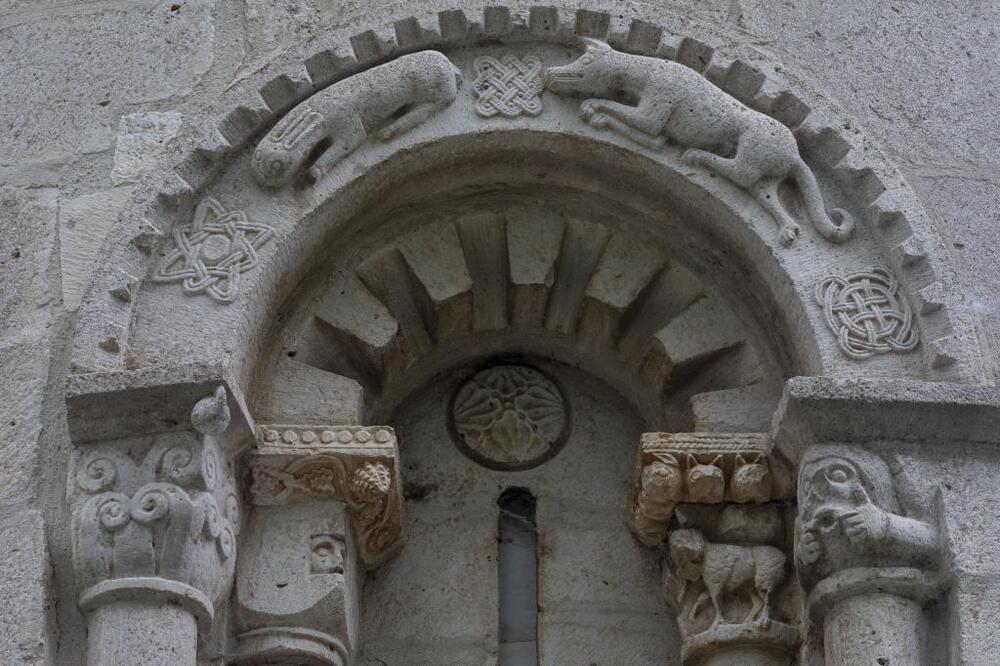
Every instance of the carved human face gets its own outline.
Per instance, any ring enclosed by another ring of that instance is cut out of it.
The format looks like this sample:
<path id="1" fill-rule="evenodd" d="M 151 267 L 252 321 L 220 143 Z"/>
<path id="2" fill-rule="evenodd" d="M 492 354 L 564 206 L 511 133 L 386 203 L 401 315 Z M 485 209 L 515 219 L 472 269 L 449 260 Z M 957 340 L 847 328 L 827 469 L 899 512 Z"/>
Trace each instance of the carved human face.
<path id="1" fill-rule="evenodd" d="M 614 52 L 609 46 L 589 39 L 585 53 L 575 61 L 566 65 L 546 68 L 543 78 L 546 87 L 559 95 L 577 93 L 587 95 L 599 95 L 608 93 L 614 69 L 611 59 Z"/>
<path id="2" fill-rule="evenodd" d="M 317 574 L 343 573 L 343 558 L 341 541 L 332 534 L 313 535 L 310 542 L 310 573 Z"/>

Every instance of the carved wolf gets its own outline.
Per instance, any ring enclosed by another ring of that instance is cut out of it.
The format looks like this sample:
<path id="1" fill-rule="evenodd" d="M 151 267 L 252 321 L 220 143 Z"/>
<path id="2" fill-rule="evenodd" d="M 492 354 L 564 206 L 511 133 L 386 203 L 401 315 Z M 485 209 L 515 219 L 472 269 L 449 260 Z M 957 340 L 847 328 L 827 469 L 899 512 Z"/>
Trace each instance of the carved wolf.
<path id="1" fill-rule="evenodd" d="M 422 123 L 451 104 L 456 97 L 461 78 L 459 70 L 440 52 L 429 50 L 403 56 L 340 81 L 315 94 L 292 109 L 261 141 L 252 157 L 252 167 L 259 181 L 266 186 L 279 187 L 288 184 L 309 159 L 315 157 L 315 162 L 309 169 L 309 176 L 314 181 L 352 152 L 369 136 L 386 141 Z"/>
<path id="2" fill-rule="evenodd" d="M 757 621 L 763 622 L 769 620 L 769 603 L 771 594 L 784 577 L 786 556 L 776 548 L 764 545 L 746 546 L 709 543 L 697 529 L 680 529 L 672 532 L 668 540 L 670 557 L 676 569 L 677 576 L 683 581 L 703 581 L 706 591 L 701 592 L 690 607 L 687 619 L 693 619 L 702 603 L 707 599 L 711 600 L 715 613 L 711 628 L 715 628 L 720 622 L 725 623 L 721 605 L 722 595 L 749 586 L 752 605 L 743 623 Z M 682 602 L 686 587 L 681 588 L 677 602 Z"/>
<path id="3" fill-rule="evenodd" d="M 814 174 L 800 157 L 795 139 L 790 130 L 777 120 L 748 108 L 690 68 L 675 62 L 619 52 L 601 41 L 585 38 L 586 53 L 571 64 L 547 68 L 544 77 L 546 88 L 557 94 L 578 94 L 592 96 L 581 104 L 581 116 L 593 127 L 611 129 L 644 146 L 654 149 L 662 147 L 668 139 L 688 148 L 682 157 L 687 163 L 700 165 L 726 178 L 751 193 L 779 224 L 781 244 L 788 246 L 798 236 L 799 229 L 778 200 L 778 185 L 787 178 L 792 178 L 804 199 L 811 221 L 821 236 L 833 242 L 842 242 L 850 236 L 854 226 L 852 216 L 840 209 L 832 209 L 833 218 L 827 213 Z M 613 97 L 639 100 L 635 106 L 612 101 Z M 736 150 L 732 159 L 715 153 Z"/>

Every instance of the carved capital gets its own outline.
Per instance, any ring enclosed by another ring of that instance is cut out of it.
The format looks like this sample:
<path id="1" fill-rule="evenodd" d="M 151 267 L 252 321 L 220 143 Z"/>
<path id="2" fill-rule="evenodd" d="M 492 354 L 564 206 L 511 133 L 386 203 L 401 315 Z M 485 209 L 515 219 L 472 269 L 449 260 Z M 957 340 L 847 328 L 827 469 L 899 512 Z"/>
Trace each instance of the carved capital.
<path id="1" fill-rule="evenodd" d="M 724 502 L 743 503 L 760 503 L 788 497 L 792 494 L 790 475 L 784 462 L 772 456 L 770 440 L 764 433 L 643 433 L 631 490 L 629 526 L 643 543 L 653 546 L 663 545 L 675 505 L 682 503 L 719 504 Z"/>
<path id="2" fill-rule="evenodd" d="M 929 572 L 937 568 L 940 550 L 937 527 L 923 520 L 905 515 L 897 498 L 893 478 L 887 465 L 879 456 L 859 446 L 815 446 L 806 451 L 801 462 L 798 481 L 799 517 L 797 522 L 796 565 L 804 587 L 824 596 L 837 596 L 842 590 L 883 590 L 878 581 L 884 579 L 909 581 L 899 590 L 910 589 L 915 574 L 929 582 L 933 576 L 919 576 L 921 571 Z M 858 587 L 861 580 L 868 580 L 871 585 Z"/>
<path id="3" fill-rule="evenodd" d="M 705 656 L 729 653 L 741 663 L 756 664 L 790 663 L 799 643 L 798 627 L 785 621 L 783 609 L 777 619 L 773 614 L 779 595 L 784 592 L 789 580 L 785 552 L 770 544 L 739 545 L 711 542 L 700 529 L 685 528 L 672 531 L 669 537 L 668 557 L 664 572 L 664 586 L 669 600 L 676 609 L 679 627 L 684 641 L 682 652 L 683 661 L 689 664 L 700 663 Z M 771 655 L 761 659 L 760 653 Z"/>
<path id="4" fill-rule="evenodd" d="M 252 502 L 259 505 L 278 505 L 301 501 L 329 499 L 341 501 L 347 505 L 356 533 L 360 557 L 366 567 L 373 568 L 389 559 L 402 544 L 402 500 L 395 433 L 391 428 L 382 426 L 317 426 L 270 425 L 262 427 L 261 443 L 250 457 Z"/>
<path id="5" fill-rule="evenodd" d="M 68 484 L 68 495 L 73 517 L 73 555 L 81 607 L 87 611 L 113 600 L 142 598 L 168 600 L 190 610 L 204 629 L 210 624 L 216 604 L 229 592 L 235 560 L 236 539 L 240 526 L 240 504 L 232 482 L 232 473 L 213 436 L 222 434 L 230 424 L 226 392 L 221 386 L 214 395 L 197 403 L 192 413 L 192 430 L 106 442 L 77 451 Z"/>

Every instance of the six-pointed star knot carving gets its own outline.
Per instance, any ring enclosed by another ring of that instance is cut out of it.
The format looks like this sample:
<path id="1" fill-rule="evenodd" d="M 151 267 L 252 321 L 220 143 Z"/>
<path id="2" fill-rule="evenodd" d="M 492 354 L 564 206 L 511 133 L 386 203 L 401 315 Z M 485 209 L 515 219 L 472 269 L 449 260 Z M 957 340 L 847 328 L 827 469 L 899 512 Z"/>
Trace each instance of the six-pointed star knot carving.
<path id="1" fill-rule="evenodd" d="M 275 230 L 267 225 L 253 222 L 241 211 L 227 211 L 217 200 L 208 198 L 197 207 L 192 224 L 174 232 L 174 248 L 169 252 L 153 275 L 153 280 L 159 282 L 183 281 L 183 292 L 190 294 L 206 293 L 218 301 L 231 302 L 238 291 L 241 274 L 255 268 L 258 263 L 257 251 L 273 237 Z"/>

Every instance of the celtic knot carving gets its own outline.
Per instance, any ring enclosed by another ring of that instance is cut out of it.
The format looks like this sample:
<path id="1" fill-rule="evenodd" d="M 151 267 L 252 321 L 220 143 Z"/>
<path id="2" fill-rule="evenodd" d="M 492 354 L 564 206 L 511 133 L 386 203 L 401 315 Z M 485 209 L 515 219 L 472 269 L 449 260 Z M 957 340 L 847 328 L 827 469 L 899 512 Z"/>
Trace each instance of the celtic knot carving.
<path id="1" fill-rule="evenodd" d="M 257 251 L 273 237 L 274 229 L 268 225 L 251 222 L 243 211 L 228 211 L 216 200 L 208 198 L 197 207 L 192 224 L 174 232 L 175 248 L 168 252 L 159 267 L 153 272 L 152 279 L 157 282 L 170 282 L 181 281 L 185 293 L 193 295 L 206 293 L 215 300 L 227 303 L 232 301 L 239 290 L 240 275 L 258 266 Z"/>
<path id="2" fill-rule="evenodd" d="M 506 365 L 488 368 L 477 373 L 460 388 L 454 399 L 451 412 L 453 428 L 461 448 L 471 457 L 485 466 L 503 469 L 526 469 L 541 463 L 556 453 L 565 438 L 568 423 L 566 402 L 557 386 L 539 371 L 523 366 Z"/>
<path id="3" fill-rule="evenodd" d="M 843 352 L 852 359 L 864 359 L 879 353 L 895 352 L 901 353 L 913 350 L 918 345 L 918 335 L 913 323 L 912 312 L 906 300 L 900 297 L 898 283 L 888 270 L 880 267 L 845 275 L 827 277 L 816 286 L 815 297 L 823 309 L 826 322 L 834 333 Z"/>
<path id="4" fill-rule="evenodd" d="M 541 75 L 542 65 L 538 57 L 528 56 L 522 60 L 510 54 L 506 54 L 499 59 L 489 56 L 480 56 L 475 59 L 474 66 L 477 75 L 473 86 L 477 97 L 476 110 L 480 116 L 491 117 L 499 114 L 512 119 L 520 115 L 537 116 L 542 112 L 541 94 L 543 89 Z"/>

